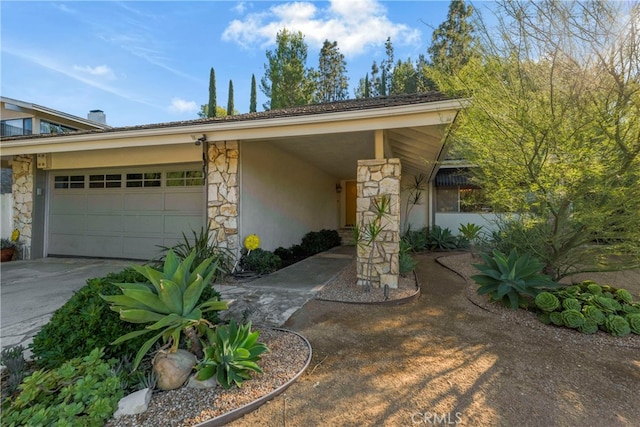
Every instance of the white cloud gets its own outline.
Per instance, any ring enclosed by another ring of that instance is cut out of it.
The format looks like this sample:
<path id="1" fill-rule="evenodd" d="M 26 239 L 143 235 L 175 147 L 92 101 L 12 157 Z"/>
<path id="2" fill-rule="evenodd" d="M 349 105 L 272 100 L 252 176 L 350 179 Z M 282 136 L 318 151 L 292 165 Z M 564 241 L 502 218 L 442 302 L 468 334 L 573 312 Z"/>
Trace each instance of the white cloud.
<path id="1" fill-rule="evenodd" d="M 73 68 L 74 70 L 89 74 L 93 76 L 99 76 L 104 77 L 112 79 L 116 78 L 113 72 L 107 65 L 99 65 L 95 67 L 74 65 Z"/>
<path id="2" fill-rule="evenodd" d="M 389 36 L 395 45 L 414 45 L 420 43 L 421 32 L 406 25 L 390 21 L 387 15 L 387 9 L 377 0 L 332 0 L 327 9 L 318 9 L 313 2 L 298 2 L 280 3 L 263 12 L 247 14 L 244 18 L 231 21 L 221 36 L 223 40 L 234 42 L 245 48 L 266 48 L 274 43 L 277 32 L 283 28 L 302 32 L 310 47 L 319 48 L 325 39 L 337 41 L 341 51 L 346 57 L 355 56 L 365 52 L 370 46 L 382 46 Z"/>
<path id="3" fill-rule="evenodd" d="M 188 101 L 178 98 L 173 98 L 169 107 L 168 108 L 169 111 L 179 113 L 187 113 L 196 112 L 198 109 L 198 105 L 193 101 Z"/>
<path id="4" fill-rule="evenodd" d="M 246 11 L 248 6 L 246 2 L 242 1 L 239 1 L 232 9 L 233 11 L 239 14 L 244 14 Z"/>

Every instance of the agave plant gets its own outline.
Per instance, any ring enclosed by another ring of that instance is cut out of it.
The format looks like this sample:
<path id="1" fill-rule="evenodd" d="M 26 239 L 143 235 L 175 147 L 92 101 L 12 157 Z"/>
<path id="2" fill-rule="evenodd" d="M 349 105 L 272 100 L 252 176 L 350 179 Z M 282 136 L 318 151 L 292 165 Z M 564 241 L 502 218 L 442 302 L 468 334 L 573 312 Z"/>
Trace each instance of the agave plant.
<path id="1" fill-rule="evenodd" d="M 213 345 L 206 347 L 204 359 L 201 363 L 197 376 L 197 380 L 207 380 L 215 375 L 217 382 L 228 390 L 234 382 L 240 388 L 243 381 L 249 379 L 251 371 L 262 373 L 262 369 L 257 364 L 261 354 L 269 350 L 265 344 L 256 341 L 259 335 L 257 331 L 251 332 L 251 322 L 239 326 L 232 319 L 229 325 L 221 325 L 217 327 L 215 333 L 209 332 L 209 338 Z"/>
<path id="2" fill-rule="evenodd" d="M 519 257 L 515 249 L 511 251 L 508 257 L 498 250 L 493 250 L 493 257 L 486 254 L 481 255 L 486 264 L 472 264 L 482 273 L 471 277 L 479 286 L 477 293 L 481 295 L 489 295 L 493 301 L 499 301 L 513 309 L 517 309 L 521 305 L 526 303 L 525 296 L 535 298 L 537 294 L 544 290 L 558 287 L 559 285 L 551 280 L 548 276 L 540 273 L 545 264 L 527 254 Z"/>
<path id="3" fill-rule="evenodd" d="M 135 370 L 146 353 L 161 337 L 165 343 L 170 343 L 172 352 L 177 351 L 183 331 L 189 338 L 192 352 L 198 356 L 202 351 L 199 336 L 208 328 L 214 326 L 202 317 L 204 312 L 227 309 L 227 302 L 212 298 L 196 306 L 205 287 L 210 285 L 211 280 L 217 269 L 212 257 L 204 260 L 192 272 L 191 268 L 196 254 L 193 250 L 181 263 L 171 249 L 167 254 L 162 271 L 149 266 L 133 265 L 135 269 L 147 279 L 150 283 L 115 283 L 123 291 L 122 295 L 100 296 L 111 304 L 110 308 L 119 313 L 122 320 L 133 323 L 151 323 L 143 329 L 127 333 L 112 343 L 117 344 L 153 331 L 154 335 L 141 346 L 134 360 L 133 370 Z"/>

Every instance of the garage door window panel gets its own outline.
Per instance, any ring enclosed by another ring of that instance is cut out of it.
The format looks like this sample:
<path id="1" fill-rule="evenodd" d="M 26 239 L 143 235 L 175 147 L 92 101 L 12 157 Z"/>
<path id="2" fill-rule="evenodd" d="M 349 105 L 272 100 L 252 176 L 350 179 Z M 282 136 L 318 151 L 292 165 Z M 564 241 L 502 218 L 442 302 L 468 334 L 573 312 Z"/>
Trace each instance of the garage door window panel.
<path id="1" fill-rule="evenodd" d="M 203 171 L 199 170 L 190 170 L 186 171 L 181 171 L 167 172 L 166 180 L 166 184 L 168 187 L 185 186 L 199 186 L 204 184 L 204 176 Z"/>
<path id="2" fill-rule="evenodd" d="M 85 175 L 59 175 L 54 177 L 54 189 L 80 189 L 85 188 Z"/>
<path id="3" fill-rule="evenodd" d="M 145 173 L 128 173 L 127 176 L 126 187 L 130 188 L 143 187 L 161 187 L 161 180 L 162 176 L 161 172 L 147 172 Z"/>
<path id="4" fill-rule="evenodd" d="M 89 188 L 121 188 L 122 184 L 122 174 L 106 174 L 102 175 L 89 175 Z"/>

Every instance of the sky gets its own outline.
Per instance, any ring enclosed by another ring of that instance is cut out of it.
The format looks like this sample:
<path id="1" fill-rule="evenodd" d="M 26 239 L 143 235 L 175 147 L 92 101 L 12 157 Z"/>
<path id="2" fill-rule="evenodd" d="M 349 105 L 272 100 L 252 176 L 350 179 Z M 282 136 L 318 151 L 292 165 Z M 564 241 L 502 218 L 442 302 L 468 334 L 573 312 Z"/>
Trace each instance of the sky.
<path id="1" fill-rule="evenodd" d="M 446 19 L 449 1 L 395 1 L 361 0 L 304 1 L 12 1 L 3 0 L 0 4 L 0 92 L 3 96 L 44 106 L 85 118 L 90 110 L 104 110 L 109 125 L 118 127 L 196 119 L 202 105 L 208 102 L 210 68 L 215 68 L 217 104 L 227 108 L 229 80 L 233 81 L 235 109 L 242 113 L 249 112 L 251 77 L 255 75 L 258 85 L 265 72 L 266 50 L 274 50 L 276 34 L 283 28 L 302 32 L 308 47 L 307 66 L 317 68 L 319 51 L 324 40 L 336 41 L 346 60 L 350 86 L 349 95 L 353 98 L 354 88 L 370 69 L 373 60 L 380 62 L 385 57 L 384 42 L 391 36 L 396 59 L 417 59 L 418 55 L 427 53 L 433 30 Z M 258 87 L 257 94 L 258 112 L 267 99 Z"/>

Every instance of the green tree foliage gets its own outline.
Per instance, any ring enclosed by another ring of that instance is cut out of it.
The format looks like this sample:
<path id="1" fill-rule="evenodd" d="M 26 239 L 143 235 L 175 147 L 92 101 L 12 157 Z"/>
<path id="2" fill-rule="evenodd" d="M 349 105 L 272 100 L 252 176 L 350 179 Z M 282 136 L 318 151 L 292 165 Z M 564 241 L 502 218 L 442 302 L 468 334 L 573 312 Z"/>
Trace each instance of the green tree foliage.
<path id="1" fill-rule="evenodd" d="M 234 97 L 233 84 L 231 79 L 229 82 L 228 96 L 228 100 L 226 114 L 229 115 L 233 115 L 234 113 Z"/>
<path id="2" fill-rule="evenodd" d="M 216 111 L 214 115 L 210 116 L 208 115 L 209 108 L 208 104 L 204 104 L 200 106 L 202 107 L 198 113 L 198 117 L 200 118 L 217 117 L 225 117 L 227 114 L 227 110 L 225 107 L 219 106 L 216 107 Z"/>
<path id="3" fill-rule="evenodd" d="M 517 231 L 519 251 L 526 250 L 545 262 L 545 272 L 557 278 L 586 270 L 607 270 L 638 266 L 640 261 L 640 103 L 640 5 L 610 2 L 514 2 L 501 3 L 497 11 L 500 37 L 487 33 L 482 35 L 481 56 L 471 60 L 457 72 L 433 73 L 440 87 L 454 93 L 464 92 L 472 101 L 459 117 L 453 135 L 458 151 L 467 159 L 477 165 L 475 178 L 498 211 L 520 213 L 504 231 Z"/>
<path id="4" fill-rule="evenodd" d="M 217 106 L 216 92 L 215 71 L 213 66 L 210 71 L 209 92 L 209 96 L 207 113 L 207 117 L 213 117 L 217 115 L 216 112 L 217 112 L 215 107 Z"/>
<path id="5" fill-rule="evenodd" d="M 255 74 L 252 74 L 251 86 L 250 99 L 250 103 L 249 112 L 252 113 L 257 111 L 257 98 L 256 83 Z"/>
<path id="6" fill-rule="evenodd" d="M 290 32 L 285 28 L 276 35 L 276 50 L 266 52 L 267 62 L 264 66 L 266 72 L 261 80 L 260 88 L 269 100 L 263 106 L 265 110 L 283 108 L 308 104 L 312 102 L 314 90 L 314 71 L 306 68 L 307 54 L 308 49 L 301 32 Z"/>
<path id="7" fill-rule="evenodd" d="M 329 102 L 348 99 L 348 78 L 346 74 L 346 62 L 343 55 L 339 50 L 338 45 L 336 41 L 332 42 L 325 40 L 320 51 L 316 85 L 316 93 L 315 97 L 317 102 Z"/>
<path id="8" fill-rule="evenodd" d="M 391 95 L 398 94 L 407 94 L 416 93 L 418 90 L 418 75 L 413 63 L 410 58 L 406 61 L 398 60 L 398 61 L 394 68 L 392 73 L 391 84 L 389 91 Z"/>
<path id="9" fill-rule="evenodd" d="M 471 21 L 473 13 L 473 9 L 471 5 L 466 5 L 464 0 L 452 0 L 450 4 L 446 20 L 433 32 L 432 39 L 432 43 L 428 50 L 433 66 L 440 69 L 443 72 L 453 72 L 460 69 L 463 66 L 474 56 L 473 51 L 477 43 L 477 38 L 475 34 L 475 27 Z"/>

